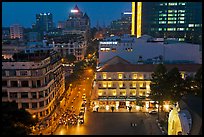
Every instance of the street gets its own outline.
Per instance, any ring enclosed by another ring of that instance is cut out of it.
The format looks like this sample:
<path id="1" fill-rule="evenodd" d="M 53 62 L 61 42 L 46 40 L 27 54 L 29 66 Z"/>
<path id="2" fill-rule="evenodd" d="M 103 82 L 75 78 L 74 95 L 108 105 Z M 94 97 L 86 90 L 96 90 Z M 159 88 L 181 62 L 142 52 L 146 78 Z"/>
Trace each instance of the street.
<path id="1" fill-rule="evenodd" d="M 139 112 L 112 112 L 106 112 L 102 113 L 92 112 L 86 111 L 85 116 L 85 123 L 82 125 L 78 125 L 70 127 L 66 126 L 59 126 L 55 132 L 53 133 L 56 135 L 162 135 L 161 132 L 156 124 L 155 119 L 156 121 L 156 117 L 155 115 L 151 115 L 147 113 Z"/>

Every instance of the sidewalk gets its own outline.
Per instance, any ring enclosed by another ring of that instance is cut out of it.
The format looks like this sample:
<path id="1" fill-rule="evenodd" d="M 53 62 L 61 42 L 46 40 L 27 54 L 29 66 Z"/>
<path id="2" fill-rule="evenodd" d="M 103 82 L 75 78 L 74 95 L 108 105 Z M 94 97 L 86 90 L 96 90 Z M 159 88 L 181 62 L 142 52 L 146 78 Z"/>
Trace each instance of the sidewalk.
<path id="1" fill-rule="evenodd" d="M 138 110 L 134 108 L 130 110 L 132 111 L 129 111 L 129 109 L 121 108 L 120 108 L 118 109 L 114 109 L 113 112 L 147 112 L 149 111 L 144 109 Z M 107 109 L 98 109 L 98 112 L 112 112 L 112 111 L 109 107 L 108 111 Z"/>

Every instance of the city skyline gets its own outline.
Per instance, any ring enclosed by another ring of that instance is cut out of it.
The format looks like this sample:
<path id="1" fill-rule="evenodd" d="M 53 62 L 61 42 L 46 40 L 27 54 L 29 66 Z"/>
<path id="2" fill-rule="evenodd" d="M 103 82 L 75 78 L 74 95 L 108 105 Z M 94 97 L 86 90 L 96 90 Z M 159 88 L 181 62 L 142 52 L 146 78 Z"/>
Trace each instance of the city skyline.
<path id="1" fill-rule="evenodd" d="M 67 20 L 68 16 L 68 15 L 73 8 L 74 8 L 76 4 L 82 12 L 87 13 L 87 14 L 90 18 L 91 22 L 91 27 L 92 27 L 96 26 L 98 21 L 100 26 L 107 25 L 105 26 L 110 25 L 111 21 L 116 20 L 120 17 L 122 12 L 129 11 L 131 11 L 131 2 L 57 2 L 59 3 L 53 2 L 3 2 L 2 5 L 2 26 L 4 27 L 8 27 L 11 25 L 15 24 L 19 24 L 23 26 L 24 27 L 31 27 L 34 22 L 35 24 L 35 18 L 36 14 L 42 13 L 45 12 L 49 12 L 53 14 L 53 20 L 55 24 L 56 27 L 58 23 L 58 21 L 63 21 Z M 23 18 L 26 18 L 26 23 Z M 11 8 L 13 12 L 10 12 Z M 93 12 L 93 11 L 97 11 L 98 12 Z M 100 19 L 99 17 L 98 15 L 100 15 Z"/>

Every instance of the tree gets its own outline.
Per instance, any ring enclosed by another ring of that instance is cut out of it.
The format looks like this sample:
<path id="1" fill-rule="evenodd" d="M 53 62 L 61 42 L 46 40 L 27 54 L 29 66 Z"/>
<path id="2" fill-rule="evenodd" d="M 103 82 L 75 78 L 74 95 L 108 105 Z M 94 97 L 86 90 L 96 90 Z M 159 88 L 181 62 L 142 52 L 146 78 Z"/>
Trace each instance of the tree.
<path id="1" fill-rule="evenodd" d="M 70 63 L 74 63 L 72 62 L 76 61 L 76 56 L 72 54 L 68 54 L 67 56 L 66 54 L 66 60 Z"/>
<path id="2" fill-rule="evenodd" d="M 156 68 L 154 72 L 152 74 L 152 79 L 150 85 L 151 92 L 150 95 L 151 99 L 155 101 L 158 101 L 158 121 L 159 119 L 159 111 L 160 105 L 163 106 L 163 101 L 166 100 L 167 97 L 165 93 L 166 91 L 167 84 L 166 75 L 167 71 L 165 66 L 163 64 L 159 64 Z"/>
<path id="3" fill-rule="evenodd" d="M 32 115 L 24 109 L 18 109 L 17 103 L 13 102 L 3 102 L 2 105 L 2 122 L 4 125 L 2 127 L 2 135 L 29 135 L 32 131 L 31 127 L 35 125 L 37 121 L 37 117 L 36 119 L 32 118 Z"/>
<path id="4" fill-rule="evenodd" d="M 183 80 L 179 71 L 178 68 L 174 68 L 169 71 L 168 72 L 166 76 L 166 77 L 168 81 L 167 84 L 168 84 L 167 88 L 168 86 L 166 94 L 173 103 L 175 103 L 179 101 L 184 94 L 185 89 L 184 86 L 184 80 Z"/>
<path id="5" fill-rule="evenodd" d="M 202 97 L 202 66 L 201 66 L 196 73 L 194 79 L 195 87 L 194 85 L 195 90 L 194 88 L 195 94 L 196 94 Z"/>

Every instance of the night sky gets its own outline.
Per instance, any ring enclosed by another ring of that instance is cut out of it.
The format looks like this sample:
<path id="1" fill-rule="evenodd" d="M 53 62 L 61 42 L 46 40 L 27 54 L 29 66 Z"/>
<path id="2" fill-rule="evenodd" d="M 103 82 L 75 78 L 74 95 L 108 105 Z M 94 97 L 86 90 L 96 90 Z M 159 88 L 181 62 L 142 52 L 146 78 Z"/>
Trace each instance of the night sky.
<path id="1" fill-rule="evenodd" d="M 122 12 L 129 11 L 131 11 L 131 2 L 3 2 L 2 5 L 2 26 L 4 27 L 8 27 L 13 24 L 19 24 L 25 27 L 31 27 L 34 22 L 35 24 L 35 15 L 38 13 L 45 12 L 49 12 L 53 14 L 53 20 L 56 26 L 58 22 L 58 21 L 62 21 L 66 20 L 71 9 L 73 9 L 77 3 L 79 8 L 83 13 L 86 12 L 90 18 L 91 22 L 91 27 L 96 26 L 98 20 L 100 26 L 107 25 L 105 26 L 110 25 L 111 20 L 112 21 L 120 18 Z"/>

